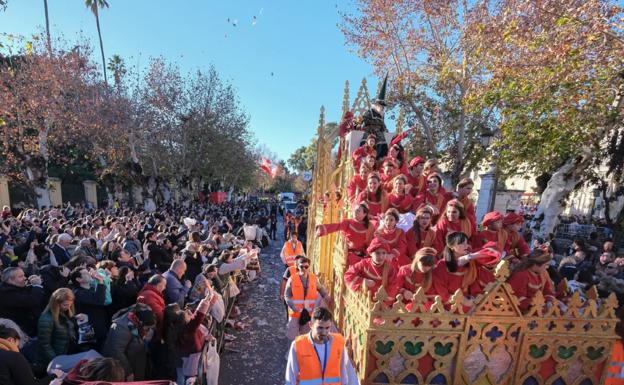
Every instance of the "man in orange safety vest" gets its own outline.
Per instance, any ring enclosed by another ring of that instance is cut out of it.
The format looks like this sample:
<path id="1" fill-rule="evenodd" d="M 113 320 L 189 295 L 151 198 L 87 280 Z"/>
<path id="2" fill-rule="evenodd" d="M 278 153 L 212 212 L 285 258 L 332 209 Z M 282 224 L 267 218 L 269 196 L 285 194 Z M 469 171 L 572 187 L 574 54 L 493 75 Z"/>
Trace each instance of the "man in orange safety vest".
<path id="1" fill-rule="evenodd" d="M 348 356 L 348 352 L 345 348 L 345 339 L 341 334 L 329 332 L 333 326 L 331 311 L 318 306 L 313 312 L 311 318 L 311 329 L 310 333 L 297 337 L 292 343 L 289 351 L 285 377 L 285 385 L 360 385 L 359 379 Z"/>
<path id="2" fill-rule="evenodd" d="M 288 310 L 289 317 L 286 329 L 286 335 L 289 340 L 294 340 L 298 335 L 306 333 L 310 330 L 309 325 L 310 316 L 312 312 L 316 307 L 331 303 L 331 299 L 327 291 L 318 280 L 316 275 L 310 271 L 310 260 L 306 257 L 300 257 L 296 260 L 297 272 L 291 275 L 286 284 L 284 295 Z"/>

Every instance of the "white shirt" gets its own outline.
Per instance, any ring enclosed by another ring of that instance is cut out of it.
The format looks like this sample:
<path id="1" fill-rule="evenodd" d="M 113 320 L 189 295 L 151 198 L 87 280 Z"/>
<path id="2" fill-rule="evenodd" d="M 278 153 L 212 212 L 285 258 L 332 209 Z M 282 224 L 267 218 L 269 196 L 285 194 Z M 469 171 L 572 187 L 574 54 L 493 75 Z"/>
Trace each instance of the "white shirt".
<path id="1" fill-rule="evenodd" d="M 347 349 L 345 348 L 342 355 L 341 372 L 341 385 L 360 385 L 360 383 L 354 368 L 348 355 Z M 295 348 L 295 341 L 293 341 L 288 354 L 288 358 L 285 376 L 285 385 L 298 385 L 297 374 L 299 370 Z M 322 367 L 326 359 L 325 354 L 325 345 L 314 343 L 314 346 L 318 354 Z M 327 343 L 327 352 L 331 352 L 331 344 L 334 338 L 330 337 L 330 339 Z M 311 339 L 311 335 L 309 334 L 306 336 Z"/>

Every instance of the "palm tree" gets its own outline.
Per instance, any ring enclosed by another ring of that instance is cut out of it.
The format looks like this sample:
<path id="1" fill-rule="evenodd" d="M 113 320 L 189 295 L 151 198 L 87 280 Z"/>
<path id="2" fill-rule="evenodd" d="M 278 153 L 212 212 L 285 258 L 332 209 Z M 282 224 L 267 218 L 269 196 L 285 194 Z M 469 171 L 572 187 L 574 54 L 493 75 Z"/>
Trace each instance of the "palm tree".
<path id="1" fill-rule="evenodd" d="M 127 73 L 126 68 L 122 58 L 119 55 L 115 54 L 109 60 L 108 64 L 107 69 L 113 73 L 114 77 L 115 85 L 119 94 L 121 91 L 121 83 L 122 77 Z"/>
<path id="2" fill-rule="evenodd" d="M 99 19 L 99 11 L 98 13 L 99 8 L 108 8 L 109 6 L 106 0 L 85 0 L 85 4 L 93 13 L 95 15 L 97 28 L 98 32 L 102 58 L 104 79 L 106 84 L 108 84 L 107 81 L 106 64 L 104 52 L 100 26 Z"/>
<path id="3" fill-rule="evenodd" d="M 47 44 L 47 46 L 49 54 L 51 54 L 51 40 L 49 23 L 48 6 L 47 0 L 44 0 L 45 19 L 46 23 Z"/>

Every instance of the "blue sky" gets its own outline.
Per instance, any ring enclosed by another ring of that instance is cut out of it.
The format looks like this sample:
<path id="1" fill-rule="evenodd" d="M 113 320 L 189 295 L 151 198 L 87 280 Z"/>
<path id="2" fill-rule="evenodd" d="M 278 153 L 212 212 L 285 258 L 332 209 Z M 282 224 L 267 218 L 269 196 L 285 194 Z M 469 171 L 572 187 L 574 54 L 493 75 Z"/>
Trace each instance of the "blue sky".
<path id="1" fill-rule="evenodd" d="M 245 0 L 219 1 L 180 0 L 176 1 L 148 0 L 108 0 L 111 7 L 99 13 L 106 58 L 118 53 L 132 65 L 146 66 L 149 56 L 162 56 L 171 61 L 177 62 L 183 71 L 206 68 L 212 63 L 220 74 L 236 87 L 241 103 L 251 117 L 250 127 L 258 141 L 266 145 L 282 159 L 286 160 L 297 147 L 308 144 L 317 129 L 320 105 L 326 106 L 328 122 L 340 120 L 344 81 L 349 80 L 353 99 L 363 76 L 368 78 L 370 92 L 374 94 L 377 82 L 371 67 L 345 46 L 343 37 L 336 24 L 341 20 L 338 11 L 345 11 L 351 6 L 349 0 L 332 1 L 290 0 L 257 1 Z M 97 49 L 97 34 L 94 17 L 81 0 L 48 0 L 52 36 L 61 32 L 70 42 L 83 33 Z M 7 12 L 0 12 L 0 32 L 19 34 L 27 36 L 41 30 L 45 24 L 43 4 L 42 0 L 9 0 Z M 95 51 L 94 59 L 100 62 L 99 51 Z M 251 25 L 255 15 L 257 24 Z"/>

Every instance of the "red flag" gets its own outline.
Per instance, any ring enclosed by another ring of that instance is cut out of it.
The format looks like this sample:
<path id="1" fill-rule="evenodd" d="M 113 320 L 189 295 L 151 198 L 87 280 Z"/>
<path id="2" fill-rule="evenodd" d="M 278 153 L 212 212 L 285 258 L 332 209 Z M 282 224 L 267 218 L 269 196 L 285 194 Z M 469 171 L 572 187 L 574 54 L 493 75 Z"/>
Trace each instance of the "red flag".
<path id="1" fill-rule="evenodd" d="M 271 162 L 271 160 L 263 157 L 261 161 L 260 167 L 269 177 L 273 178 L 275 177 L 277 173 L 278 167 Z"/>

